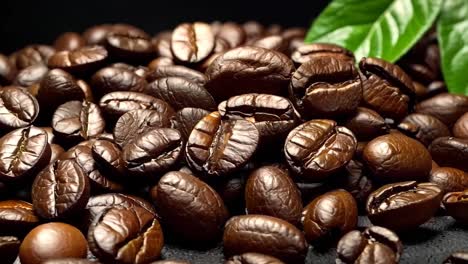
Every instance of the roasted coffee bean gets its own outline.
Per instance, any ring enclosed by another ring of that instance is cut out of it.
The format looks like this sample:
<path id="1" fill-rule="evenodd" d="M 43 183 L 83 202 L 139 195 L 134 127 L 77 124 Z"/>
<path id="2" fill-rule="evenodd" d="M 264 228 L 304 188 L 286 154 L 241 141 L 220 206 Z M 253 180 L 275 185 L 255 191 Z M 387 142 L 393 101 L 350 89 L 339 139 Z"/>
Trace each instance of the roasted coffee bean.
<path id="1" fill-rule="evenodd" d="M 99 259 L 106 263 L 139 264 L 147 263 L 160 257 L 162 248 L 164 244 L 163 234 L 158 220 L 150 213 L 142 207 L 137 206 L 132 208 L 116 207 L 107 209 L 99 216 L 95 219 L 88 232 L 88 238 L 90 249 Z"/>
<path id="2" fill-rule="evenodd" d="M 434 216 L 440 205 L 443 194 L 441 189 L 435 183 L 418 183 L 414 181 L 408 181 L 385 185 L 373 192 L 368 198 L 366 208 L 370 221 L 375 225 L 386 227 L 392 230 L 398 231 L 409 230 L 415 228 L 424 223 Z"/>
<path id="3" fill-rule="evenodd" d="M 11 236 L 0 236 L 0 256 L 2 256 L 2 262 L 6 264 L 10 264 L 14 262 L 18 255 L 19 249 L 21 242 L 17 237 Z"/>
<path id="4" fill-rule="evenodd" d="M 190 264 L 190 262 L 181 260 L 158 260 L 160 261 L 156 261 L 149 263 L 152 264 Z"/>
<path id="5" fill-rule="evenodd" d="M 7 85 L 11 84 L 14 79 L 16 74 L 16 70 L 14 66 L 10 62 L 7 57 L 2 54 L 0 54 L 0 85 Z"/>
<path id="6" fill-rule="evenodd" d="M 450 127 L 464 114 L 468 111 L 468 97 L 466 96 L 446 93 L 442 93 L 430 98 L 423 101 L 418 104 L 415 109 L 417 113 L 428 114 L 433 116 L 437 118 L 448 126 Z"/>
<path id="7" fill-rule="evenodd" d="M 128 173 L 145 181 L 149 181 L 156 180 L 176 165 L 182 151 L 183 143 L 181 135 L 177 130 L 169 128 L 157 128 L 148 131 L 138 136 L 131 142 L 124 146 L 122 153 L 122 158 Z"/>
<path id="8" fill-rule="evenodd" d="M 54 42 L 54 46 L 55 50 L 60 51 L 70 51 L 79 49 L 86 45 L 86 43 L 85 39 L 81 37 L 81 35 L 75 32 L 65 32 L 56 38 Z"/>
<path id="9" fill-rule="evenodd" d="M 336 263 L 347 264 L 355 264 L 376 263 L 389 264 L 398 263 L 403 250 L 403 246 L 398 236 L 390 230 L 383 227 L 375 226 L 367 228 L 362 232 L 355 230 L 348 233 L 341 238 L 337 247 L 337 255 Z"/>
<path id="10" fill-rule="evenodd" d="M 59 68 L 68 72 L 75 74 L 83 74 L 93 72 L 99 68 L 104 62 L 108 56 L 108 52 L 104 47 L 100 46 L 90 46 L 72 50 L 60 51 L 51 56 L 47 63 L 50 68 Z"/>
<path id="11" fill-rule="evenodd" d="M 269 216 L 259 215 L 244 215 L 232 217 L 226 224 L 223 239 L 224 252 L 227 257 L 252 252 L 256 252 L 273 256 L 287 263 L 303 263 L 307 252 L 308 245 L 302 232 L 291 224 L 283 220 Z"/>
<path id="12" fill-rule="evenodd" d="M 150 39 L 146 34 L 142 35 L 141 33 L 131 32 L 114 32 L 107 35 L 106 42 L 109 53 L 115 58 L 121 60 L 125 62 L 137 63 L 141 63 L 146 64 L 154 57 L 156 53 L 154 49 Z"/>
<path id="13" fill-rule="evenodd" d="M 317 57 L 311 59 L 300 66 L 292 77 L 289 89 L 289 94 L 291 99 L 302 118 L 309 119 L 319 116 L 335 116 L 354 111 L 359 104 L 362 98 L 362 87 L 360 78 L 357 70 L 353 62 L 333 57 Z"/>
<path id="14" fill-rule="evenodd" d="M 461 223 L 468 224 L 468 190 L 463 190 L 465 191 L 453 192 L 447 193 L 444 197 L 442 202 L 448 214 L 454 218 Z"/>
<path id="15" fill-rule="evenodd" d="M 50 144 L 51 151 L 51 155 L 49 163 L 51 163 L 57 160 L 65 151 L 60 145 L 54 144 Z"/>
<path id="16" fill-rule="evenodd" d="M 426 146 L 429 146 L 431 142 L 437 138 L 441 137 L 450 136 L 450 131 L 446 125 L 436 118 L 430 115 L 414 113 L 405 117 L 402 121 L 398 126 L 399 129 L 408 135 L 417 139 L 421 142 Z"/>
<path id="17" fill-rule="evenodd" d="M 256 41 L 252 43 L 252 46 L 273 50 L 284 53 L 286 53 L 288 49 L 289 44 L 287 40 L 284 38 L 278 35 L 274 35 L 270 36 L 267 36 L 257 40 Z"/>
<path id="18" fill-rule="evenodd" d="M 55 53 L 55 49 L 49 46 L 43 45 L 30 45 L 20 50 L 13 55 L 16 68 L 19 70 L 21 70 L 32 65 L 39 64 L 47 64 L 48 59 Z"/>
<path id="19" fill-rule="evenodd" d="M 333 57 L 344 60 L 349 60 L 350 62 L 354 62 L 354 54 L 350 51 L 340 46 L 334 44 L 324 43 L 313 43 L 309 44 L 305 44 L 298 47 L 291 55 L 292 60 L 296 65 L 300 65 L 308 61 L 313 58 L 320 57 Z"/>
<path id="20" fill-rule="evenodd" d="M 40 263 L 43 264 L 100 264 L 97 262 L 86 259 L 72 258 L 61 258 L 59 259 L 47 260 L 47 261 Z"/>
<path id="21" fill-rule="evenodd" d="M 57 222 L 40 225 L 35 228 L 26 236 L 21 244 L 19 252 L 19 256 L 22 264 L 40 264 L 49 259 L 62 258 L 85 258 L 87 254 L 87 241 L 81 232 L 71 225 Z"/>
<path id="22" fill-rule="evenodd" d="M 81 88 L 85 95 L 85 100 L 92 102 L 94 102 L 94 98 L 93 93 L 90 86 L 84 81 L 82 80 L 78 80 L 77 83 L 80 88 Z"/>
<path id="23" fill-rule="evenodd" d="M 0 202 L 0 235 L 4 235 L 23 236 L 33 228 L 40 223 L 39 217 L 34 213 L 33 205 L 27 202 L 19 200 L 5 200 Z"/>
<path id="24" fill-rule="evenodd" d="M 47 66 L 41 64 L 37 64 L 24 68 L 23 70 L 19 71 L 14 80 L 13 83 L 20 86 L 24 87 L 28 87 L 34 84 L 37 84 L 41 82 L 44 77 L 45 77 L 49 70 Z"/>
<path id="25" fill-rule="evenodd" d="M 32 198 L 34 208 L 38 215 L 44 218 L 49 219 L 63 218 L 80 213 L 85 207 L 90 195 L 90 187 L 88 178 L 82 168 L 74 160 L 58 160 L 48 166 L 36 176 L 32 189 Z"/>
<path id="26" fill-rule="evenodd" d="M 363 80 L 363 98 L 364 104 L 375 110 L 383 116 L 398 120 L 403 118 L 410 110 L 415 96 L 415 90 L 411 78 L 398 66 L 390 63 L 381 59 L 373 58 L 363 58 L 359 64 L 361 71 L 366 75 L 367 79 Z"/>
<path id="27" fill-rule="evenodd" d="M 84 140 L 95 137 L 104 132 L 105 126 L 105 121 L 100 109 L 96 104 L 86 101 L 70 101 L 64 104 L 63 104 L 56 109 L 52 119 L 52 127 L 54 132 L 59 139 L 66 141 L 78 142 Z"/>
<path id="28" fill-rule="evenodd" d="M 432 97 L 439 94 L 445 93 L 449 92 L 448 91 L 446 84 L 442 81 L 432 81 L 427 87 L 427 93 L 426 97 Z"/>
<path id="29" fill-rule="evenodd" d="M 191 132 L 195 126 L 199 121 L 210 113 L 209 111 L 204 109 L 198 108 L 183 108 L 177 112 L 171 121 L 171 126 L 179 131 L 186 142 Z"/>
<path id="30" fill-rule="evenodd" d="M 370 178 L 364 164 L 360 160 L 354 159 L 347 164 L 345 168 L 344 175 L 339 175 L 339 177 L 332 179 L 332 183 L 336 184 L 337 188 L 342 188 L 349 192 L 355 199 L 360 209 L 363 204 L 364 206 L 367 199 L 370 194 L 374 189 L 374 184 Z"/>
<path id="31" fill-rule="evenodd" d="M 412 180 L 421 181 L 426 180 L 431 169 L 432 163 L 431 155 L 424 145 L 418 141 L 399 133 L 393 133 L 381 136 L 374 139 L 367 144 L 363 153 L 363 160 L 375 180 L 382 182 L 396 182 Z"/>
<path id="32" fill-rule="evenodd" d="M 117 120 L 121 116 L 127 112 L 132 110 L 145 109 L 155 110 L 164 115 L 168 116 L 170 119 L 175 113 L 171 106 L 165 102 L 161 100 L 145 94 L 136 92 L 124 91 L 118 92 L 112 92 L 105 95 L 100 99 L 99 105 L 104 114 L 112 120 Z"/>
<path id="33" fill-rule="evenodd" d="M 273 216 L 287 221 L 297 226 L 299 225 L 302 209 L 301 195 L 297 187 L 286 171 L 272 166 L 265 166 L 257 169 L 252 172 L 249 177 L 245 189 L 245 193 L 246 209 L 249 214 L 260 214 Z"/>
<path id="34" fill-rule="evenodd" d="M 242 26 L 243 29 L 246 35 L 247 40 L 254 40 L 259 38 L 264 35 L 265 31 L 265 30 L 264 26 L 256 21 L 246 21 Z"/>
<path id="35" fill-rule="evenodd" d="M 323 180 L 346 165 L 352 158 L 356 148 L 357 142 L 352 132 L 344 127 L 338 126 L 334 120 L 316 119 L 305 123 L 297 127 L 289 133 L 284 146 L 284 151 L 288 165 L 293 172 L 299 177 L 305 181 L 314 182 L 319 182 Z"/>
<path id="36" fill-rule="evenodd" d="M 37 101 L 31 94 L 24 90 L 20 87 L 12 86 L 8 86 L 0 89 L 0 131 L 1 129 L 0 135 L 8 131 L 19 128 L 28 126 L 32 124 L 38 116 L 39 112 L 39 105 Z"/>
<path id="37" fill-rule="evenodd" d="M 175 64 L 174 63 L 172 59 L 167 57 L 159 57 L 151 61 L 148 65 L 149 70 L 155 70 L 161 67 L 167 66 L 171 66 Z"/>
<path id="38" fill-rule="evenodd" d="M 175 77 L 179 77 L 187 80 L 200 86 L 204 86 L 207 81 L 207 77 L 202 73 L 192 69 L 183 66 L 175 65 L 170 66 L 163 66 L 156 69 L 150 72 L 146 77 L 148 82 L 152 82 L 158 79 L 164 78 Z"/>
<path id="39" fill-rule="evenodd" d="M 432 158 L 438 165 L 448 167 L 452 167 L 468 172 L 468 139 L 464 139 L 451 137 L 443 137 L 437 139 L 433 141 L 429 147 L 430 154 L 432 155 Z"/>
<path id="40" fill-rule="evenodd" d="M 47 139 L 47 134 L 43 129 L 31 126 L 29 127 L 17 129 L 7 134 L 0 139 L 0 180 L 7 182 L 12 182 L 28 178 L 33 176 L 50 162 L 51 152 Z"/>
<path id="41" fill-rule="evenodd" d="M 225 264 L 284 264 L 284 262 L 283 262 L 278 259 L 274 257 L 258 253 L 244 253 L 244 254 L 233 256 L 226 261 Z"/>
<path id="42" fill-rule="evenodd" d="M 99 25 L 93 26 L 87 29 L 83 32 L 83 37 L 88 45 L 104 44 L 107 34 L 111 31 L 112 27 L 112 25 L 108 24 L 103 24 Z"/>
<path id="43" fill-rule="evenodd" d="M 221 116 L 219 112 L 213 112 L 199 121 L 192 131 L 188 139 L 186 146 L 186 156 L 187 162 L 191 168 L 208 176 L 219 176 L 231 173 L 239 169 L 250 160 L 257 148 L 259 141 L 259 132 L 253 123 L 245 120 L 222 120 Z"/>
<path id="44" fill-rule="evenodd" d="M 388 125 L 386 124 L 385 119 L 373 110 L 366 108 L 362 107 L 358 107 L 353 115 L 346 119 L 344 126 L 353 132 L 357 139 L 357 140 L 364 141 L 372 140 L 376 137 L 386 133 L 389 129 Z"/>
<path id="45" fill-rule="evenodd" d="M 276 141 L 282 141 L 286 136 L 296 125 L 296 115 L 293 107 L 290 101 L 285 98 L 278 96 L 266 94 L 242 94 L 244 95 L 235 96 L 223 102 L 218 106 L 218 110 L 224 118 L 233 119 L 241 119 L 243 118 L 254 123 L 259 131 L 262 140 L 267 141 L 264 143 L 270 143 Z"/>
<path id="46" fill-rule="evenodd" d="M 453 133 L 455 137 L 468 139 L 468 112 L 467 112 L 459 118 L 453 127 Z"/>
<path id="47" fill-rule="evenodd" d="M 244 43 L 246 39 L 246 35 L 243 29 L 238 24 L 230 22 L 229 22 L 222 24 L 218 31 L 216 35 L 217 38 L 221 38 L 226 40 L 230 45 L 231 49 L 239 46 Z"/>
<path id="48" fill-rule="evenodd" d="M 101 170 L 106 172 L 106 174 L 113 175 L 117 178 L 116 174 L 117 175 L 123 175 L 125 166 L 122 157 L 122 152 L 120 148 L 114 143 L 110 141 L 106 140 L 96 140 L 92 147 L 92 155 L 98 166 Z"/>
<path id="49" fill-rule="evenodd" d="M 183 63 L 196 63 L 201 61 L 207 57 L 212 51 L 215 45 L 215 37 L 209 24 L 198 22 L 193 23 L 185 23 L 180 25 L 174 29 L 171 39 L 171 48 L 175 59 Z"/>
<path id="50" fill-rule="evenodd" d="M 173 171 L 164 175 L 155 187 L 157 195 L 155 201 L 159 213 L 164 222 L 176 236 L 186 241 L 195 242 L 212 242 L 219 238 L 222 232 L 222 229 L 228 217 L 228 212 L 220 196 L 208 185 L 192 175 L 181 172 Z"/>
<path id="51" fill-rule="evenodd" d="M 464 251 L 453 252 L 447 259 L 445 259 L 443 263 L 446 264 L 464 264 L 468 263 L 468 252 Z"/>
<path id="52" fill-rule="evenodd" d="M 94 90 L 94 94 L 99 98 L 103 97 L 102 96 L 111 92 L 124 91 L 143 92 L 148 84 L 145 79 L 139 76 L 131 71 L 120 68 L 112 67 L 108 67 L 100 70 L 93 75 L 91 82 L 91 84 Z"/>
<path id="53" fill-rule="evenodd" d="M 228 99 L 230 97 L 246 93 L 255 93 L 278 94 L 276 95 L 286 94 L 288 85 L 294 70 L 294 66 L 291 60 L 282 53 L 257 47 L 250 47 L 246 46 L 233 49 L 222 54 L 211 63 L 206 72 L 209 80 L 206 87 L 217 101 Z"/>
<path id="54" fill-rule="evenodd" d="M 186 107 L 190 107 L 201 108 L 209 110 L 213 110 L 216 108 L 216 104 L 213 98 L 207 90 L 202 86 L 183 78 L 177 77 L 167 77 L 158 79 L 152 82 L 147 86 L 146 93 L 169 103 L 176 111 Z"/>
<path id="55" fill-rule="evenodd" d="M 316 198 L 304 208 L 305 213 L 303 223 L 305 235 L 306 239 L 310 242 L 325 241 L 330 239 L 334 240 L 346 233 L 356 228 L 357 222 L 358 210 L 356 202 L 350 193 L 344 190 L 340 189 L 334 191 L 328 192 Z"/>
<path id="56" fill-rule="evenodd" d="M 171 48 L 171 44 L 172 32 L 170 31 L 166 31 L 159 33 L 154 37 L 151 40 L 155 48 L 156 52 L 157 55 L 163 57 L 173 58 L 173 56 Z"/>
<path id="57" fill-rule="evenodd" d="M 430 182 L 437 184 L 444 194 L 448 192 L 453 192 L 462 191 L 468 188 L 468 173 L 458 169 L 447 167 L 440 167 L 431 170 L 429 178 Z"/>

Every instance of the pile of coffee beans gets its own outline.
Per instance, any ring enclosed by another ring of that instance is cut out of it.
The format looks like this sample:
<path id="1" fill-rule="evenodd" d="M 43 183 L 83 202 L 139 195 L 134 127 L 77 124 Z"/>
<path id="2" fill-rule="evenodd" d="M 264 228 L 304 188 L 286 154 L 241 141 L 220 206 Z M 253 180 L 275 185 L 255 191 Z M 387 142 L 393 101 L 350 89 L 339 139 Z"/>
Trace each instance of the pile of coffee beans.
<path id="1" fill-rule="evenodd" d="M 60 35 L 52 45 L 30 45 L 0 59 L 0 263 L 51 264 L 117 263 L 122 264 L 190 263 L 186 260 L 161 260 L 165 242 L 203 250 L 221 244 L 228 264 L 304 263 L 310 248 L 336 248 L 336 263 L 397 263 L 405 250 L 398 235 L 415 229 L 438 214 L 445 214 L 468 225 L 468 97 L 448 93 L 440 74 L 440 56 L 434 32 L 429 32 L 397 65 L 377 58 L 357 58 L 346 48 L 326 43 L 304 44 L 305 29 L 298 28 L 265 27 L 256 22 L 239 23 L 182 23 L 172 31 L 162 32 L 153 37 L 137 27 L 124 24 L 95 25 L 81 34 L 70 32 Z M 447 263 L 467 263 L 468 253 L 458 252 L 447 258 Z M 374 226 L 358 227 L 358 215 L 366 215 Z"/>

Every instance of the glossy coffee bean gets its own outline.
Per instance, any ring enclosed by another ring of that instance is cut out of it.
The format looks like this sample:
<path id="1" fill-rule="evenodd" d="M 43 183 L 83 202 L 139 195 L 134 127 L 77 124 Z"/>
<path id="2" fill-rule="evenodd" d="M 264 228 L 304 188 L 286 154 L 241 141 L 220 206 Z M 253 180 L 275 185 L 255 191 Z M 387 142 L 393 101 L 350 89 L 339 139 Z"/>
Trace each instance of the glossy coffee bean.
<path id="1" fill-rule="evenodd" d="M 167 57 L 173 59 L 173 56 L 171 48 L 171 44 L 172 32 L 170 31 L 163 31 L 154 36 L 151 41 L 152 42 L 154 47 L 155 47 L 156 54 L 161 57 Z"/>
<path id="2" fill-rule="evenodd" d="M 442 137 L 434 140 L 428 148 L 433 160 L 440 166 L 451 167 L 459 169 L 468 172 L 468 163 L 466 162 L 468 159 L 468 139 L 464 139 L 451 137 Z"/>
<path id="3" fill-rule="evenodd" d="M 17 237 L 11 236 L 0 236 L 0 256 L 2 256 L 2 262 L 6 264 L 11 264 L 14 262 L 18 255 L 19 249 L 21 242 Z"/>
<path id="4" fill-rule="evenodd" d="M 87 241 L 81 232 L 73 226 L 62 223 L 56 222 L 41 225 L 33 229 L 24 239 L 20 247 L 19 256 L 22 264 L 40 264 L 44 261 L 57 258 L 85 258 L 87 253 Z"/>
<path id="5" fill-rule="evenodd" d="M 146 80 L 138 75 L 131 71 L 119 68 L 112 67 L 108 67 L 100 70 L 94 74 L 91 81 L 91 85 L 97 98 L 101 98 L 102 96 L 111 92 L 122 91 L 126 91 L 141 92 L 145 91 L 147 84 Z"/>
<path id="6" fill-rule="evenodd" d="M 285 264 L 282 261 L 274 257 L 268 255 L 257 253 L 244 253 L 244 254 L 233 256 L 226 261 L 225 264 Z"/>
<path id="7" fill-rule="evenodd" d="M 14 78 L 15 78 L 16 70 L 15 68 L 5 55 L 1 54 L 0 55 L 0 85 L 7 85 L 11 84 Z"/>
<path id="8" fill-rule="evenodd" d="M 402 121 L 398 126 L 401 131 L 409 136 L 416 138 L 426 146 L 429 146 L 431 142 L 437 138 L 441 137 L 450 136 L 450 131 L 446 125 L 436 118 L 430 115 L 414 113 L 405 117 Z"/>
<path id="9" fill-rule="evenodd" d="M 253 123 L 245 120 L 222 120 L 221 116 L 219 112 L 213 112 L 199 121 L 192 131 L 188 139 L 186 146 L 186 159 L 191 168 L 208 176 L 217 176 L 226 175 L 239 169 L 248 162 L 255 152 L 259 141 L 259 132 Z"/>
<path id="10" fill-rule="evenodd" d="M 248 93 L 261 93 L 281 95 L 287 93 L 287 87 L 291 78 L 294 66 L 291 60 L 285 55 L 279 52 L 256 47 L 250 47 L 246 46 L 233 49 L 226 52 L 217 57 L 210 65 L 206 71 L 209 80 L 206 87 L 208 90 L 218 102 L 233 96 Z"/>
<path id="11" fill-rule="evenodd" d="M 259 215 L 244 215 L 232 217 L 226 224 L 223 239 L 224 252 L 227 257 L 251 252 L 255 252 L 273 256 L 287 263 L 303 263 L 307 252 L 308 245 L 302 232 L 291 224 L 283 220 L 269 216 Z"/>
<path id="12" fill-rule="evenodd" d="M 41 64 L 47 64 L 48 59 L 55 53 L 55 49 L 50 46 L 44 45 L 30 45 L 14 53 L 14 63 L 17 69 L 21 70 L 32 65 Z"/>
<path id="13" fill-rule="evenodd" d="M 37 84 L 41 82 L 44 77 L 45 77 L 49 70 L 50 69 L 46 66 L 41 64 L 36 64 L 23 69 L 23 70 L 19 71 L 14 80 L 13 83 L 20 86 L 24 87 L 28 87 L 34 84 Z"/>
<path id="14" fill-rule="evenodd" d="M 40 220 L 34 211 L 32 204 L 24 201 L 18 200 L 5 200 L 0 202 L 0 235 L 7 235 L 22 237 L 33 228 L 38 225 Z"/>
<path id="15" fill-rule="evenodd" d="M 373 109 L 383 116 L 398 120 L 402 118 L 408 113 L 412 106 L 412 102 L 415 95 L 415 90 L 411 78 L 398 66 L 390 63 L 381 59 L 373 58 L 363 58 L 358 65 L 367 78 L 368 79 L 363 80 L 363 98 L 364 104 Z"/>
<path id="16" fill-rule="evenodd" d="M 430 98 L 423 101 L 418 104 L 415 109 L 417 113 L 429 114 L 437 118 L 448 126 L 451 127 L 464 113 L 468 112 L 468 97 L 466 96 L 446 93 L 442 93 Z"/>
<path id="17" fill-rule="evenodd" d="M 343 173 L 345 175 L 340 175 L 331 181 L 339 188 L 345 189 L 347 191 L 354 197 L 359 207 L 359 208 L 366 203 L 367 199 L 370 194 L 374 189 L 376 184 L 373 183 L 364 164 L 360 160 L 354 159 L 347 164 Z"/>
<path id="18" fill-rule="evenodd" d="M 91 251 L 102 261 L 106 263 L 139 264 L 146 263 L 158 259 L 161 254 L 161 250 L 164 244 L 164 239 L 160 224 L 153 214 L 149 213 L 142 207 L 132 207 L 134 208 L 114 207 L 106 210 L 94 220 L 88 232 L 88 239 Z"/>
<path id="19" fill-rule="evenodd" d="M 159 67 L 170 66 L 174 65 L 174 63 L 172 59 L 167 57 L 159 57 L 157 58 L 152 60 L 148 65 L 149 70 L 155 70 L 159 68 Z"/>
<path id="20" fill-rule="evenodd" d="M 183 172 L 173 171 L 164 175 L 159 182 L 153 189 L 156 189 L 155 203 L 163 221 L 176 236 L 188 242 L 212 242 L 219 238 L 222 232 L 222 229 L 228 217 L 228 212 L 220 196 L 208 185 L 192 175 Z"/>
<path id="21" fill-rule="evenodd" d="M 116 176 L 115 175 L 123 174 L 124 168 L 124 163 L 122 157 L 122 152 L 120 148 L 116 144 L 111 141 L 107 140 L 96 140 L 92 147 L 92 155 L 98 166 L 101 170 L 112 175 Z"/>
<path id="22" fill-rule="evenodd" d="M 458 221 L 467 225 L 468 221 L 468 192 L 465 190 L 461 191 L 455 192 L 450 192 L 445 195 L 442 201 L 448 215 L 452 216 L 454 218 Z"/>
<path id="23" fill-rule="evenodd" d="M 49 163 L 51 163 L 55 161 L 59 158 L 59 156 L 63 154 L 66 151 L 60 145 L 56 144 L 50 144 L 51 152 L 51 157 Z"/>
<path id="24" fill-rule="evenodd" d="M 422 143 L 399 133 L 393 133 L 381 136 L 374 139 L 367 144 L 364 150 L 363 155 L 364 162 L 376 181 L 387 182 L 396 182 L 410 180 L 422 181 L 427 179 L 432 166 L 432 160 L 429 152 Z"/>
<path id="25" fill-rule="evenodd" d="M 468 253 L 465 251 L 459 251 L 453 253 L 446 259 L 445 259 L 443 263 L 446 264 L 464 264 L 468 263 Z"/>
<path id="26" fill-rule="evenodd" d="M 171 127 L 177 129 L 181 134 L 185 141 L 187 140 L 190 134 L 195 126 L 199 121 L 210 113 L 209 111 L 201 108 L 184 108 L 179 110 L 171 120 Z"/>
<path id="27" fill-rule="evenodd" d="M 47 165 L 50 160 L 51 152 L 47 139 L 47 133 L 42 129 L 32 126 L 17 129 L 7 134 L 0 139 L 0 180 L 7 182 L 12 182 L 28 178 L 33 176 L 44 167 Z"/>
<path id="28" fill-rule="evenodd" d="M 111 31 L 112 27 L 112 25 L 108 24 L 100 24 L 102 25 L 98 25 L 92 26 L 86 29 L 83 33 L 83 37 L 88 45 L 103 44 L 104 44 L 107 34 Z"/>
<path id="29" fill-rule="evenodd" d="M 212 51 L 215 45 L 215 37 L 209 24 L 198 22 L 193 23 L 185 23 L 178 26 L 173 31 L 171 39 L 171 48 L 175 59 L 183 63 L 196 63 L 201 61 L 207 57 Z"/>
<path id="30" fill-rule="evenodd" d="M 37 175 L 33 184 L 32 193 L 33 206 L 38 215 L 43 218 L 50 219 L 64 218 L 81 212 L 85 207 L 90 195 L 90 188 L 88 179 L 82 168 L 74 160 L 58 160 L 48 166 Z"/>
<path id="31" fill-rule="evenodd" d="M 90 46 L 72 50 L 67 50 L 58 52 L 51 56 L 48 62 L 48 67 L 53 68 L 59 68 L 68 72 L 75 74 L 84 74 L 91 73 L 98 69 L 104 63 L 108 56 L 108 52 L 104 47 L 100 46 Z"/>
<path id="32" fill-rule="evenodd" d="M 229 22 L 222 24 L 218 31 L 216 35 L 217 38 L 221 38 L 226 40 L 230 45 L 231 49 L 239 46 L 244 43 L 246 39 L 246 35 L 242 27 L 235 23 Z"/>
<path id="33" fill-rule="evenodd" d="M 468 139 L 468 112 L 467 112 L 459 118 L 453 127 L 453 134 L 455 137 Z"/>
<path id="34" fill-rule="evenodd" d="M 415 228 L 424 223 L 434 216 L 440 205 L 443 194 L 441 189 L 435 183 L 418 183 L 414 181 L 409 181 L 385 185 L 373 192 L 368 198 L 366 208 L 370 221 L 375 225 L 383 226 L 395 231 L 409 230 Z"/>
<path id="35" fill-rule="evenodd" d="M 144 32 L 114 32 L 107 35 L 106 40 L 107 48 L 109 52 L 112 57 L 125 62 L 137 63 L 141 63 L 145 64 L 151 60 L 156 54 L 150 39 Z"/>
<path id="36" fill-rule="evenodd" d="M 403 246 L 398 236 L 390 230 L 383 227 L 375 226 L 367 228 L 362 232 L 355 230 L 348 233 L 341 238 L 337 247 L 337 255 L 336 263 L 347 264 L 357 264 L 376 263 L 389 264 L 398 263 L 403 250 Z"/>
<path id="37" fill-rule="evenodd" d="M 310 242 L 317 242 L 317 241 L 330 239 L 334 240 L 355 228 L 357 223 L 358 210 L 356 202 L 350 193 L 344 190 L 340 189 L 334 191 L 328 192 L 316 198 L 304 208 L 305 215 L 303 221 L 304 230 L 306 239 Z"/>
<path id="38" fill-rule="evenodd" d="M 37 117 L 39 113 L 39 105 L 36 99 L 31 94 L 20 87 L 12 86 L 2 87 L 0 91 L 0 131 L 1 129 L 0 135 L 11 130 L 31 125 Z"/>
<path id="39" fill-rule="evenodd" d="M 323 180 L 346 165 L 352 158 L 356 148 L 357 142 L 352 132 L 345 127 L 337 126 L 336 122 L 332 120 L 322 119 L 316 119 L 305 123 L 297 127 L 289 133 L 284 146 L 284 151 L 289 168 L 299 177 L 305 181 L 314 182 L 319 182 Z"/>
<path id="40" fill-rule="evenodd" d="M 56 38 L 54 42 L 54 46 L 55 50 L 60 51 L 70 51 L 78 49 L 86 45 L 86 43 L 85 39 L 81 37 L 81 35 L 75 32 L 65 32 Z"/>
<path id="41" fill-rule="evenodd" d="M 245 189 L 245 193 L 246 209 L 249 214 L 260 214 L 273 216 L 287 221 L 295 225 L 299 225 L 302 209 L 301 195 L 297 187 L 286 171 L 272 166 L 265 166 L 257 169 L 252 172 L 249 177 Z"/>
<path id="42" fill-rule="evenodd" d="M 376 137 L 386 133 L 389 128 L 385 121 L 385 119 L 376 112 L 368 108 L 362 107 L 358 107 L 353 115 L 346 119 L 344 126 L 353 132 L 356 137 L 358 141 L 366 141 L 371 140 Z"/>
<path id="43" fill-rule="evenodd" d="M 310 119 L 314 117 L 335 116 L 354 111 L 359 104 L 362 98 L 362 87 L 360 78 L 357 70 L 352 62 L 332 57 L 318 57 L 310 60 L 301 65 L 293 75 L 289 89 L 289 94 L 291 99 L 301 116 L 306 119 Z"/>
<path id="44" fill-rule="evenodd" d="M 185 79 L 200 86 L 204 86 L 207 81 L 207 76 L 200 72 L 183 66 L 177 65 L 173 65 L 171 66 L 163 66 L 153 70 L 154 71 L 150 71 L 146 78 L 148 82 L 152 82 L 158 79 L 165 78 L 173 77 L 177 77 Z"/>
<path id="45" fill-rule="evenodd" d="M 431 182 L 437 184 L 444 194 L 448 192 L 453 192 L 462 191 L 468 188 L 468 173 L 465 172 L 458 169 L 447 167 L 437 167 L 439 168 L 432 169 L 430 173 L 429 180 Z"/>
<path id="46" fill-rule="evenodd" d="M 300 65 L 308 61 L 313 58 L 320 57 L 335 57 L 340 59 L 347 60 L 354 62 L 354 54 L 350 51 L 340 46 L 334 44 L 324 43 L 312 43 L 310 44 L 304 44 L 300 46 L 291 54 L 291 58 L 296 65 Z"/>
<path id="47" fill-rule="evenodd" d="M 272 36 L 267 36 L 259 39 L 252 43 L 252 46 L 273 50 L 284 53 L 286 53 L 289 45 L 288 46 L 289 42 L 286 39 L 281 36 L 277 35 L 270 35 Z"/>
<path id="48" fill-rule="evenodd" d="M 44 262 L 41 263 L 43 264 L 98 264 L 98 262 L 89 260 L 88 259 L 74 258 L 59 258 L 61 259 L 56 259 L 48 260 Z"/>

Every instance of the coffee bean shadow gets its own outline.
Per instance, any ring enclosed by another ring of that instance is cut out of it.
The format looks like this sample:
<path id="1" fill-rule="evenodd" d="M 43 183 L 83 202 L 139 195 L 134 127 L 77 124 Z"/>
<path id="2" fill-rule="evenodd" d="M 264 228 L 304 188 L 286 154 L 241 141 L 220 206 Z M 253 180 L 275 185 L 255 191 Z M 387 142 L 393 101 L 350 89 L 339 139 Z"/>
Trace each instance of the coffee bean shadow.
<path id="1" fill-rule="evenodd" d="M 443 232 L 441 231 L 432 229 L 427 227 L 421 226 L 413 230 L 402 232 L 398 234 L 403 244 L 407 245 L 411 245 L 420 244 L 430 240 L 432 240 L 437 236 Z"/>

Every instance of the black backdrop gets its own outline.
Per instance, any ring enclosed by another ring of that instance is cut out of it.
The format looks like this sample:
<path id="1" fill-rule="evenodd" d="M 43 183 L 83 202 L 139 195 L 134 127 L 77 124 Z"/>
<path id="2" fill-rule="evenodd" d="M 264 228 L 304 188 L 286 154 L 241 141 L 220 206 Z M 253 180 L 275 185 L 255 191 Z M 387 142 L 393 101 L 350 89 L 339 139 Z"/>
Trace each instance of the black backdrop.
<path id="1" fill-rule="evenodd" d="M 257 20 L 265 24 L 277 23 L 287 26 L 297 26 L 308 27 L 313 18 L 324 8 L 329 1 L 325 0 L 289 1 L 285 0 L 258 1 L 253 0 L 215 1 L 205 1 L 149 0 L 145 1 L 137 0 L 80 0 L 39 0 L 35 1 L 15 0 L 1 0 L 0 5 L 0 53 L 9 53 L 27 44 L 34 43 L 51 43 L 60 32 L 73 31 L 81 32 L 90 25 L 102 23 L 123 22 L 133 24 L 153 33 L 166 29 L 171 29 L 181 22 L 198 20 L 205 21 L 211 21 L 215 20 L 244 22 L 248 20 Z"/>

